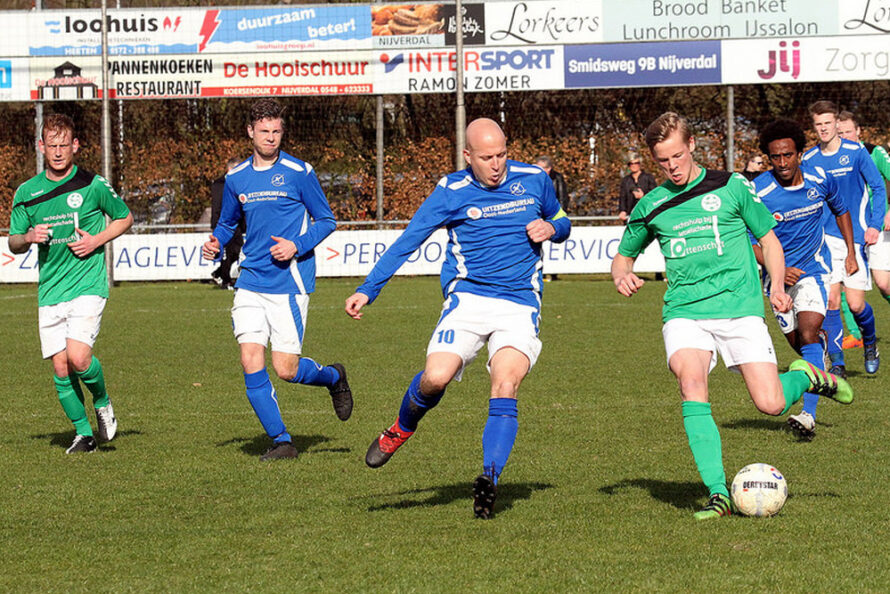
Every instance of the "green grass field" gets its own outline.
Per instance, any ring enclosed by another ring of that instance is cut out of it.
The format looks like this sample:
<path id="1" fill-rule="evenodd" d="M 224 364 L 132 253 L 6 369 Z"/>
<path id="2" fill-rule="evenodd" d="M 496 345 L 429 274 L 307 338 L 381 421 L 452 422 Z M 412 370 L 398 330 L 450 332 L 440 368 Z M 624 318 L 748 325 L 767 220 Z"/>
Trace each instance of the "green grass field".
<path id="1" fill-rule="evenodd" d="M 740 378 L 719 365 L 711 377 L 711 394 L 729 476 L 749 462 L 769 462 L 787 474 L 790 497 L 780 516 L 764 519 L 735 517 L 696 524 L 691 515 L 706 499 L 686 443 L 676 385 L 665 365 L 660 329 L 661 282 L 649 282 L 633 300 L 620 297 L 609 282 L 564 276 L 546 286 L 542 332 L 544 352 L 520 391 L 520 429 L 491 522 L 472 519 L 471 482 L 481 470 L 481 436 L 487 413 L 488 376 L 478 359 L 424 420 L 415 436 L 385 467 L 372 471 L 362 462 L 370 440 L 393 421 L 406 384 L 423 364 L 425 346 L 442 304 L 436 278 L 395 278 L 358 323 L 341 310 L 357 279 L 323 279 L 311 303 L 304 352 L 322 362 L 344 361 L 357 402 L 352 419 L 342 424 L 334 416 L 326 390 L 275 382 L 284 416 L 301 454 L 297 461 L 258 462 L 268 442 L 247 401 L 229 316 L 232 294 L 197 283 L 125 284 L 112 290 L 97 347 L 120 423 L 120 436 L 92 455 L 65 456 L 73 433 L 53 390 L 50 363 L 40 360 L 34 286 L 0 286 L 3 396 L 0 406 L 0 591 L 164 591 L 282 592 L 633 591 L 885 592 L 890 590 L 890 527 L 885 506 L 890 433 L 886 379 L 890 373 L 890 352 L 878 377 L 865 377 L 860 349 L 847 354 L 857 401 L 847 408 L 824 400 L 814 442 L 799 444 L 785 428 L 784 419 L 761 416 L 750 402 Z M 890 308 L 872 291 L 879 332 L 890 333 Z M 774 332 L 781 367 L 794 358 L 782 337 Z"/>

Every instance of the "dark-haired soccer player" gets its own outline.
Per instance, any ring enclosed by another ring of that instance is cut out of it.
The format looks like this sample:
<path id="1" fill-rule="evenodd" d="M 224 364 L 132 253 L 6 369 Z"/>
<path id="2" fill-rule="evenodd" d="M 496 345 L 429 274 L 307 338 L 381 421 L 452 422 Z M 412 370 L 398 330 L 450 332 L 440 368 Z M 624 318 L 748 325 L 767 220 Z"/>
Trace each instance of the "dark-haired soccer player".
<path id="1" fill-rule="evenodd" d="M 885 300 L 890 301 L 890 211 L 885 216 L 882 232 L 877 242 L 869 247 L 868 262 L 873 279 Z M 855 115 L 848 111 L 842 111 L 838 117 L 838 134 L 842 139 L 861 144 L 868 152 L 884 180 L 890 181 L 890 156 L 883 146 L 860 142 L 861 128 Z M 848 324 L 852 332 L 856 327 Z M 871 197 L 871 187 L 869 191 Z"/>
<path id="2" fill-rule="evenodd" d="M 824 368 L 824 349 L 819 337 L 826 311 L 831 267 L 831 254 L 825 242 L 823 212 L 826 205 L 834 216 L 844 240 L 846 257 L 844 263 L 847 274 L 853 275 L 857 268 L 850 215 L 840 195 L 834 178 L 823 171 L 801 167 L 800 160 L 806 142 L 803 130 L 793 120 L 781 119 L 766 125 L 760 136 L 760 148 L 768 157 L 773 168 L 754 179 L 756 193 L 777 222 L 774 231 L 783 248 L 785 259 L 785 290 L 793 299 L 793 308 L 787 312 L 773 311 L 782 331 L 789 343 L 806 361 L 820 369 Z M 788 423 L 799 437 L 810 439 L 814 436 L 818 394 L 806 393 L 803 398 L 803 409 L 800 414 L 789 416 Z M 754 252 L 759 262 L 763 263 L 762 251 L 755 241 Z M 770 279 L 764 272 L 764 287 L 768 295 L 771 290 Z"/>
<path id="3" fill-rule="evenodd" d="M 802 163 L 810 167 L 819 167 L 836 179 L 841 196 L 851 214 L 858 269 L 854 275 L 847 274 L 844 267 L 845 249 L 840 231 L 833 217 L 826 217 L 826 239 L 832 254 L 832 277 L 824 328 L 828 336 L 828 350 L 832 365 L 832 372 L 841 375 L 846 373 L 844 354 L 842 349 L 843 325 L 840 314 L 841 288 L 843 284 L 850 309 L 862 334 L 864 346 L 865 369 L 868 374 L 877 373 L 880 363 L 876 337 L 875 320 L 871 306 L 865 301 L 865 292 L 871 288 L 871 278 L 868 270 L 866 248 L 876 243 L 884 226 L 887 196 L 883 181 L 875 165 L 862 145 L 840 139 L 837 129 L 838 107 L 830 101 L 818 101 L 809 107 L 814 128 L 821 142 L 804 153 Z M 871 188 L 875 199 L 870 200 L 867 186 Z"/>
<path id="4" fill-rule="evenodd" d="M 253 156 L 231 169 L 226 176 L 221 214 L 217 225 L 203 249 L 205 259 L 216 258 L 235 233 L 243 216 L 246 230 L 242 261 L 232 308 L 232 322 L 235 336 L 239 344 L 247 396 L 263 427 L 274 443 L 260 460 L 295 458 L 298 453 L 284 424 L 276 395 L 266 368 L 265 347 L 271 341 L 273 369 L 280 378 L 292 383 L 327 387 L 338 419 L 346 421 L 352 413 L 353 402 L 343 364 L 322 366 L 301 354 L 310 294 L 315 290 L 314 248 L 336 228 L 334 217 L 311 165 L 280 150 L 284 127 L 284 108 L 274 99 L 260 99 L 251 106 L 247 131 L 253 146 Z"/>
<path id="5" fill-rule="evenodd" d="M 758 272 L 748 236 L 749 230 L 760 243 L 766 268 L 773 285 L 769 301 L 780 312 L 790 311 L 792 299 L 784 290 L 785 267 L 783 249 L 772 229 L 776 222 L 753 191 L 753 186 L 739 174 L 706 170 L 693 159 L 695 143 L 685 119 L 670 111 L 657 118 L 646 130 L 646 141 L 654 158 L 669 180 L 643 197 L 633 210 L 610 270 L 618 292 L 630 298 L 645 282 L 633 273 L 634 260 L 652 241 L 657 240 L 665 257 L 668 288 L 664 298 L 663 333 L 668 365 L 679 381 L 684 427 L 700 476 L 710 493 L 709 501 L 694 517 L 700 521 L 730 515 L 732 510 L 722 459 L 720 433 L 710 411 L 707 376 L 716 363 L 718 350 L 728 368 L 740 372 L 753 402 L 760 411 L 772 415 L 783 415 L 808 389 L 846 403 L 853 401 L 850 384 L 802 360 L 793 361 L 787 373 L 778 375 L 774 350 L 763 318 L 764 310 Z"/>
<path id="6" fill-rule="evenodd" d="M 439 402 L 452 379 L 460 380 L 464 369 L 488 342 L 488 367 L 491 378 L 488 420 L 483 433 L 483 472 L 474 482 L 474 514 L 486 520 L 492 516 L 498 480 L 513 447 L 518 428 L 517 392 L 521 383 L 536 361 L 542 347 L 538 336 L 542 288 L 541 242 L 548 241 L 562 242 L 569 236 L 571 225 L 557 200 L 551 180 L 541 168 L 507 159 L 506 138 L 495 121 L 483 118 L 472 121 L 466 131 L 467 147 L 464 153 L 468 168 L 443 177 L 428 198 L 422 204 L 403 233 L 384 254 L 356 292 L 346 300 L 346 314 L 360 320 L 362 307 L 372 302 L 404 262 L 438 227 L 447 228 L 449 242 L 441 272 L 442 291 L 445 298 L 442 313 L 428 345 L 425 368 L 409 384 L 395 422 L 370 444 L 365 463 L 374 468 L 382 466 L 415 431 L 421 418 Z"/>
<path id="7" fill-rule="evenodd" d="M 124 233 L 132 224 L 133 218 L 128 208 L 106 180 L 74 165 L 74 156 L 80 147 L 72 120 L 60 113 L 45 118 L 38 146 L 45 156 L 46 170 L 22 184 L 15 193 L 10 221 L 9 248 L 14 253 L 25 253 L 33 243 L 38 244 L 39 278 L 38 295 L 39 331 L 43 358 L 52 359 L 55 385 L 63 410 L 74 425 L 77 434 L 66 453 L 93 452 L 97 446 L 86 412 L 80 381 L 91 391 L 97 418 L 99 441 L 111 441 L 117 432 L 117 421 L 106 388 L 103 367 L 91 351 L 99 331 L 105 304 L 109 295 L 104 245 Z M 106 227 L 105 214 L 113 219 Z"/>

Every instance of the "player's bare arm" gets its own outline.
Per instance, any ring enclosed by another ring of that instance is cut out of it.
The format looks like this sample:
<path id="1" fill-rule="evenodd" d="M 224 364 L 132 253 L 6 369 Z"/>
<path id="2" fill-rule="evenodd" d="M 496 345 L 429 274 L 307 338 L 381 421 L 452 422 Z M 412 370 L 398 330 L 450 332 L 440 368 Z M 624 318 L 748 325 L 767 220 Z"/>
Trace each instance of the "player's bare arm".
<path id="1" fill-rule="evenodd" d="M 11 252 L 15 254 L 20 254 L 26 252 L 33 243 L 42 243 L 48 240 L 50 236 L 50 226 L 47 224 L 39 224 L 29 229 L 28 233 L 22 234 L 9 235 L 8 244 Z"/>
<path id="2" fill-rule="evenodd" d="M 635 293 L 642 287 L 645 282 L 633 273 L 633 267 L 635 259 L 620 254 L 616 254 L 612 262 L 611 271 L 612 278 L 618 292 L 627 297 L 631 297 Z"/>
<path id="3" fill-rule="evenodd" d="M 540 243 L 549 239 L 555 234 L 555 229 L 552 224 L 542 219 L 537 219 L 530 222 L 526 227 L 526 231 L 530 240 L 536 243 Z"/>
<path id="4" fill-rule="evenodd" d="M 92 235 L 82 229 L 76 228 L 75 230 L 79 237 L 77 240 L 68 244 L 69 249 L 77 256 L 82 258 L 88 256 L 102 246 L 118 237 L 128 230 L 133 225 L 133 218 L 132 214 L 128 214 L 125 218 L 112 220 L 104 230 L 96 235 Z"/>
<path id="5" fill-rule="evenodd" d="M 784 252 L 780 243 L 774 232 L 771 230 L 758 240 L 763 253 L 764 266 L 771 279 L 771 287 L 770 302 L 777 311 L 784 313 L 789 312 L 793 304 L 791 297 L 786 293 L 784 287 L 785 275 Z"/>
<path id="6" fill-rule="evenodd" d="M 345 305 L 345 312 L 351 317 L 356 320 L 360 320 L 362 316 L 361 309 L 369 302 L 369 297 L 363 293 L 357 292 L 347 298 Z"/>
<path id="7" fill-rule="evenodd" d="M 203 244 L 202 249 L 202 255 L 204 259 L 208 260 L 212 260 L 216 257 L 220 250 L 220 245 L 219 241 L 216 237 L 211 234 L 208 241 Z"/>
<path id="8" fill-rule="evenodd" d="M 278 261 L 289 261 L 296 255 L 297 249 L 294 242 L 281 237 L 271 236 L 271 237 L 275 243 L 270 249 L 271 255 Z"/>

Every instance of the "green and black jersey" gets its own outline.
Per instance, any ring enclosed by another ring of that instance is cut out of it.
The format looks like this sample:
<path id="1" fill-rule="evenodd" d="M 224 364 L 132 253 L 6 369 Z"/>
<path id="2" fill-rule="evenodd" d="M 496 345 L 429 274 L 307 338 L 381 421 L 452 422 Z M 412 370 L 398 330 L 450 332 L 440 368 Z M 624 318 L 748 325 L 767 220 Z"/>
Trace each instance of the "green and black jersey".
<path id="1" fill-rule="evenodd" d="M 696 179 L 680 188 L 669 181 L 644 196 L 633 210 L 619 246 L 619 254 L 635 259 L 654 239 L 658 240 L 665 259 L 668 284 L 663 311 L 663 322 L 675 318 L 703 319 L 730 318 L 764 314 L 762 291 L 757 265 L 748 234 L 749 228 L 757 239 L 769 232 L 776 224 L 771 214 L 756 195 L 753 185 L 738 174 L 703 169 Z"/>
<path id="2" fill-rule="evenodd" d="M 83 295 L 96 295 L 108 298 L 108 289 L 103 247 L 84 258 L 77 257 L 66 245 L 81 237 L 74 231 L 76 227 L 94 236 L 105 229 L 105 213 L 113 219 L 126 218 L 130 210 L 104 178 L 75 166 L 70 174 L 60 181 L 50 181 L 43 172 L 23 183 L 16 191 L 10 221 L 10 235 L 24 234 L 38 224 L 50 224 L 51 236 L 47 242 L 38 246 L 39 279 L 38 306 L 45 306 L 65 302 Z"/>

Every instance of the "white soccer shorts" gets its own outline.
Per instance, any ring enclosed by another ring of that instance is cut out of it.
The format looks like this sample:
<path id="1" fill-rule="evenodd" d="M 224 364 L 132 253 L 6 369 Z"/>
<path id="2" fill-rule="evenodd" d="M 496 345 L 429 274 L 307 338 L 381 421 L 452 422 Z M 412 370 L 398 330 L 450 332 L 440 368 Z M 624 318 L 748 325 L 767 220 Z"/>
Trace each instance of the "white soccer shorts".
<path id="1" fill-rule="evenodd" d="M 529 361 L 529 370 L 533 367 L 541 351 L 541 342 L 538 336 L 539 313 L 537 308 L 502 299 L 481 296 L 462 292 L 450 294 L 444 303 L 439 321 L 428 344 L 427 355 L 439 352 L 455 353 L 462 358 L 462 366 L 454 378 L 460 381 L 464 369 L 473 361 L 484 344 L 488 342 L 488 354 L 487 367 L 490 372 L 490 360 L 502 348 L 511 347 L 525 354 Z"/>
<path id="2" fill-rule="evenodd" d="M 271 341 L 271 349 L 277 352 L 300 355 L 308 310 L 309 294 L 276 294 L 260 293 L 243 289 L 236 289 L 232 310 L 232 319 L 234 334 L 239 344 L 252 343 L 265 346 Z"/>
<path id="3" fill-rule="evenodd" d="M 868 247 L 869 261 L 868 259 L 870 270 L 883 270 L 890 271 L 890 232 L 883 230 L 877 243 Z"/>
<path id="4" fill-rule="evenodd" d="M 92 348 L 100 330 L 102 316 L 107 299 L 96 295 L 84 295 L 62 303 L 38 308 L 38 320 L 42 357 L 47 359 L 67 348 L 67 338 L 87 344 Z"/>
<path id="5" fill-rule="evenodd" d="M 829 279 L 829 275 L 803 276 L 792 286 L 786 289 L 793 302 L 792 310 L 786 313 L 782 313 L 771 307 L 782 332 L 787 335 L 797 328 L 797 317 L 800 312 L 814 312 L 825 316 L 827 308 L 828 290 L 827 283 Z"/>
<path id="6" fill-rule="evenodd" d="M 737 366 L 745 363 L 764 362 L 777 363 L 773 345 L 763 318 L 755 315 L 736 318 L 706 319 L 698 320 L 674 317 L 663 325 L 663 335 L 668 365 L 673 354 L 681 349 L 690 348 L 703 350 L 711 352 L 709 371 L 716 365 L 718 351 L 728 369 L 738 371 Z"/>
<path id="7" fill-rule="evenodd" d="M 862 244 L 854 244 L 857 264 L 860 269 L 852 276 L 847 276 L 844 264 L 847 252 L 846 245 L 843 239 L 825 234 L 825 240 L 831 252 L 832 271 L 829 284 L 843 283 L 845 287 L 866 291 L 871 289 L 871 278 L 867 264 L 863 257 Z"/>

